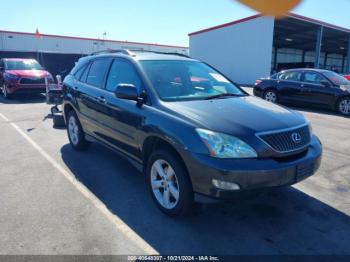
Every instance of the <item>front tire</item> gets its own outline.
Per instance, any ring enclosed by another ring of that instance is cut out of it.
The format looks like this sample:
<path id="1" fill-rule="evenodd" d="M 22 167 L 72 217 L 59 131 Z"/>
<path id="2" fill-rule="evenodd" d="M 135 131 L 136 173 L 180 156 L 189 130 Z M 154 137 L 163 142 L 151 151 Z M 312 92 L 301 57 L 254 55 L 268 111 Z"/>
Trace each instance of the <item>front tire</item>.
<path id="1" fill-rule="evenodd" d="M 90 145 L 90 141 L 89 143 L 85 138 L 85 134 L 83 130 L 79 120 L 76 113 L 73 110 L 68 113 L 67 122 L 67 131 L 70 144 L 73 148 L 74 149 L 78 151 L 84 151 L 88 149 Z"/>
<path id="2" fill-rule="evenodd" d="M 3 95 L 5 99 L 11 99 L 11 95 L 8 93 L 7 88 L 4 82 L 2 88 Z"/>
<path id="3" fill-rule="evenodd" d="M 270 90 L 272 89 L 268 90 L 265 92 L 263 97 L 264 99 L 265 100 L 272 103 L 277 103 L 278 101 L 278 95 L 276 91 L 274 90 Z"/>
<path id="4" fill-rule="evenodd" d="M 346 98 L 341 98 L 337 104 L 337 111 L 342 115 L 346 116 L 350 116 L 350 97 L 344 97 Z"/>
<path id="5" fill-rule="evenodd" d="M 167 215 L 172 217 L 185 216 L 189 215 L 193 211 L 194 196 L 192 186 L 190 180 L 186 171 L 179 159 L 171 152 L 163 150 L 159 150 L 152 154 L 149 159 L 146 171 L 148 177 L 150 190 L 153 200 L 161 211 Z"/>

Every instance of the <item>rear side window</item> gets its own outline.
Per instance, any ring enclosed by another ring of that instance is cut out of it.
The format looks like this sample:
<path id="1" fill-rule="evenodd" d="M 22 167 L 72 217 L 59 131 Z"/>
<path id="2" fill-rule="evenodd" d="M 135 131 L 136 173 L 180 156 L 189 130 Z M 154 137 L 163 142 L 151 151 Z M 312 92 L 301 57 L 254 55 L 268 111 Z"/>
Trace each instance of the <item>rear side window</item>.
<path id="1" fill-rule="evenodd" d="M 88 74 L 87 77 L 86 83 L 94 86 L 102 88 L 104 84 L 104 81 L 105 75 L 110 63 L 110 60 L 108 59 L 100 59 L 96 60 L 92 63 Z"/>
<path id="2" fill-rule="evenodd" d="M 302 73 L 300 72 L 295 71 L 291 72 L 286 72 L 280 75 L 279 78 L 280 80 L 291 81 L 299 81 L 297 82 L 301 81 L 301 79 Z"/>
<path id="3" fill-rule="evenodd" d="M 140 77 L 139 76 L 133 65 L 126 61 L 122 60 L 114 60 L 114 61 L 111 67 L 107 80 L 106 89 L 113 92 L 118 84 L 132 84 L 138 89 L 140 89 L 141 83 Z"/>

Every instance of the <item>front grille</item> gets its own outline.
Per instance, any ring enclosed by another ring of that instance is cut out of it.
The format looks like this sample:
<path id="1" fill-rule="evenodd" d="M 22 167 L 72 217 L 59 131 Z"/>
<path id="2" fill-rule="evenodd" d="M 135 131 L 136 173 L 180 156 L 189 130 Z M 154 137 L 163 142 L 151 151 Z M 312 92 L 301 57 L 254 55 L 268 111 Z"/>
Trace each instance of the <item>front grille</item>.
<path id="1" fill-rule="evenodd" d="M 310 127 L 308 125 L 293 129 L 289 129 L 286 131 L 273 132 L 261 134 L 258 135 L 261 139 L 277 152 L 284 153 L 296 151 L 300 150 L 308 146 L 310 142 L 311 138 Z M 293 140 L 293 136 L 299 138 L 298 141 Z"/>
<path id="2" fill-rule="evenodd" d="M 30 85 L 37 84 L 45 84 L 45 78 L 23 78 L 20 80 L 20 84 L 32 84 Z"/>

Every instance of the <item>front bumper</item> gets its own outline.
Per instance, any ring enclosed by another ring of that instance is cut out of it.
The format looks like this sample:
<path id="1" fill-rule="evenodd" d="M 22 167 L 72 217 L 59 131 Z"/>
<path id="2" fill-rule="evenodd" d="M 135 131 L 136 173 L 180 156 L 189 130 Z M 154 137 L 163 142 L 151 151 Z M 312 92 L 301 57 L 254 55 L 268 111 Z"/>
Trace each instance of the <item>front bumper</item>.
<path id="1" fill-rule="evenodd" d="M 318 169 L 320 165 L 322 156 L 322 145 L 316 136 L 313 136 L 309 147 L 307 151 L 298 155 L 280 159 L 276 158 L 258 159 L 219 159 L 204 155 L 193 153 L 186 151 L 183 156 L 192 182 L 194 192 L 203 195 L 221 199 L 229 199 L 236 196 L 237 192 L 241 192 L 267 188 L 286 186 L 297 183 L 313 175 Z M 231 191 L 218 189 L 212 183 L 213 179 L 237 184 L 241 187 L 239 191 Z"/>
<path id="2" fill-rule="evenodd" d="M 45 93 L 46 91 L 46 85 L 44 84 L 21 84 L 17 83 L 13 84 L 14 83 L 9 83 L 7 86 L 7 90 L 9 94 L 17 94 L 21 93 L 26 94 L 34 94 Z"/>

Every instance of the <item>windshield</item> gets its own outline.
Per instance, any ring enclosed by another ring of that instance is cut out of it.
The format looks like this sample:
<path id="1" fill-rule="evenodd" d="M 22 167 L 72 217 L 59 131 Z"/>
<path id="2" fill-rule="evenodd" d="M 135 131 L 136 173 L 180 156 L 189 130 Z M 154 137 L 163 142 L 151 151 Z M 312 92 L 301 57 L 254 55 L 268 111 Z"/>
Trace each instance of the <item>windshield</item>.
<path id="1" fill-rule="evenodd" d="M 203 63 L 192 61 L 141 61 L 144 70 L 156 91 L 162 100 L 167 101 L 201 100 L 216 96 L 225 97 L 225 94 L 241 96 L 246 95 L 240 89 L 219 73 Z"/>
<path id="2" fill-rule="evenodd" d="M 324 75 L 335 84 L 338 85 L 350 85 L 350 81 L 349 81 L 340 75 L 334 72 L 325 72 Z"/>
<path id="3" fill-rule="evenodd" d="M 40 64 L 35 60 L 8 60 L 6 61 L 5 62 L 6 70 L 42 70 L 42 68 Z"/>

